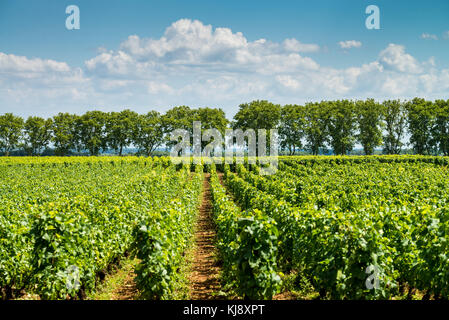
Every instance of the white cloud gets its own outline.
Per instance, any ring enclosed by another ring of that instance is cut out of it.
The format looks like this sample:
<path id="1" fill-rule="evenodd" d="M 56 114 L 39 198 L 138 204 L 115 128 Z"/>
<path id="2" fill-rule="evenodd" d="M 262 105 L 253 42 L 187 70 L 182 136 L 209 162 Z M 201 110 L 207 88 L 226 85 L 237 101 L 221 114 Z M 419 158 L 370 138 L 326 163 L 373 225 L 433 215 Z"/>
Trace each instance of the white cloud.
<path id="1" fill-rule="evenodd" d="M 63 62 L 11 55 L 0 53 L 0 113 L 15 110 L 28 114 L 49 115 L 62 111 L 79 113 L 94 108 L 105 110 L 120 110 L 126 106 L 139 112 L 146 112 L 154 107 L 162 112 L 175 105 L 223 107 L 231 118 L 240 103 L 258 99 L 267 99 L 277 103 L 301 103 L 312 100 L 373 97 L 378 99 L 391 98 L 410 98 L 415 96 L 449 98 L 449 69 L 439 70 L 433 57 L 425 61 L 419 61 L 398 44 L 390 44 L 379 52 L 378 58 L 363 64 L 340 68 L 321 65 L 310 54 L 321 50 L 317 44 L 306 44 L 296 39 L 286 39 L 279 42 L 262 39 L 250 41 L 241 33 L 225 28 L 215 28 L 197 21 L 182 19 L 170 25 L 159 39 L 145 39 L 133 34 L 123 41 L 117 51 L 102 47 L 95 56 L 85 61 L 83 68 L 74 68 Z M 356 40 L 341 42 L 345 49 L 360 46 Z"/>
<path id="2" fill-rule="evenodd" d="M 316 52 L 320 49 L 319 45 L 315 44 L 305 44 L 293 38 L 289 39 L 285 39 L 283 43 L 285 50 L 295 52 L 305 52 L 303 53 L 312 52 Z"/>
<path id="3" fill-rule="evenodd" d="M 93 73 L 105 75 L 118 75 L 131 74 L 138 78 L 144 78 L 160 71 L 182 73 L 180 74 L 190 73 L 193 69 L 197 72 L 208 71 L 225 71 L 258 72 L 263 73 L 280 72 L 297 68 L 307 68 L 316 69 L 319 65 L 308 57 L 303 57 L 298 53 L 307 52 L 316 52 L 320 47 L 316 44 L 306 44 L 294 39 L 287 39 L 280 43 L 260 39 L 253 41 L 248 41 L 241 32 L 234 32 L 227 28 L 213 28 L 197 20 L 180 19 L 167 28 L 163 36 L 158 39 L 143 39 L 136 35 L 129 36 L 120 46 L 120 50 L 116 52 L 104 52 L 86 62 L 86 68 Z"/>
<path id="4" fill-rule="evenodd" d="M 358 48 L 362 46 L 362 43 L 359 41 L 353 40 L 350 40 L 346 41 L 341 41 L 338 43 L 341 48 L 343 49 Z"/>
<path id="5" fill-rule="evenodd" d="M 292 78 L 292 76 L 288 75 L 278 75 L 277 77 L 276 75 L 276 80 L 283 86 L 287 88 L 296 90 L 302 87 L 302 84 L 297 80 Z"/>
<path id="6" fill-rule="evenodd" d="M 53 104 L 54 111 L 57 107 L 62 112 L 66 104 L 79 104 L 83 99 L 87 99 L 92 91 L 90 87 L 90 79 L 85 76 L 83 71 L 79 68 L 72 68 L 66 63 L 53 60 L 46 60 L 38 58 L 32 58 L 10 54 L 0 52 L 0 82 L 2 82 L 0 89 L 0 113 L 12 111 L 16 113 L 21 112 L 29 114 L 46 114 Z"/>
<path id="7" fill-rule="evenodd" d="M 154 82 L 155 81 L 150 81 L 148 84 L 148 92 L 151 94 L 158 94 L 160 93 L 171 94 L 175 93 L 175 90 L 168 85 L 164 83 Z"/>
<path id="8" fill-rule="evenodd" d="M 446 30 L 443 34 L 443 38 L 445 39 L 449 39 L 449 29 L 447 32 Z"/>
<path id="9" fill-rule="evenodd" d="M 414 57 L 409 54 L 405 53 L 405 47 L 401 45 L 393 44 L 389 44 L 387 48 L 380 52 L 380 63 L 382 63 L 384 67 L 390 69 L 401 72 L 408 73 L 421 73 L 422 69 L 418 61 Z"/>
<path id="10" fill-rule="evenodd" d="M 422 39 L 433 40 L 438 40 L 438 39 L 437 35 L 427 33 L 423 33 L 421 36 Z"/>
<path id="11" fill-rule="evenodd" d="M 14 55 L 12 54 L 7 54 L 0 52 L 0 72 L 11 72 L 16 74 L 21 73 L 25 76 L 33 73 L 54 72 L 66 72 L 70 71 L 69 66 L 64 62 L 59 62 L 52 60 L 43 60 L 38 58 L 30 59 L 26 58 L 28 57 Z"/>

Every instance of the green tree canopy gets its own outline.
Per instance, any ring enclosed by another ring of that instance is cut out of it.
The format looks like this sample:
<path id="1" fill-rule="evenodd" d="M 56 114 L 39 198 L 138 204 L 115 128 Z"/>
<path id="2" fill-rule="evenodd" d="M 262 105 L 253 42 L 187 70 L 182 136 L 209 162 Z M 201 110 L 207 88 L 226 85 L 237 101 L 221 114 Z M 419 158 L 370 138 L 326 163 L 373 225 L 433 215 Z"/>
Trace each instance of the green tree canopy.
<path id="1" fill-rule="evenodd" d="M 321 103 L 307 103 L 305 107 L 304 117 L 305 121 L 305 127 L 304 129 L 306 141 L 306 147 L 311 151 L 313 155 L 318 155 L 320 148 L 324 148 L 329 140 L 328 135 L 328 120 L 329 122 L 328 105 L 322 101 Z"/>
<path id="2" fill-rule="evenodd" d="M 403 103 L 398 100 L 387 100 L 382 103 L 383 119 L 385 126 L 385 134 L 383 139 L 384 143 L 384 148 L 383 152 L 387 154 L 399 154 L 403 145 L 402 140 L 404 136 L 406 127 L 406 111 Z"/>
<path id="3" fill-rule="evenodd" d="M 105 131 L 106 124 L 107 118 L 107 114 L 101 111 L 89 111 L 77 118 L 76 125 L 78 135 L 78 151 L 83 150 L 89 150 L 90 155 L 97 156 L 101 150 L 105 150 L 107 147 L 107 141 Z"/>
<path id="4" fill-rule="evenodd" d="M 279 130 L 279 136 L 281 141 L 280 145 L 283 150 L 287 149 L 290 155 L 294 154 L 295 151 L 302 148 L 302 138 L 304 137 L 305 125 L 305 110 L 303 106 L 297 105 L 286 105 L 281 108 L 281 112 Z"/>
<path id="5" fill-rule="evenodd" d="M 253 129 L 257 131 L 259 129 L 277 129 L 278 127 L 281 115 L 281 106 L 269 102 L 265 100 L 258 100 L 243 104 L 239 105 L 239 110 L 234 117 L 234 120 L 231 126 L 235 129 L 240 129 L 244 130 L 249 129 Z"/>
<path id="6" fill-rule="evenodd" d="M 357 123 L 359 132 L 357 136 L 358 141 L 363 147 L 365 155 L 371 155 L 374 153 L 374 149 L 382 144 L 382 109 L 381 105 L 375 102 L 374 99 L 368 99 L 364 101 L 357 101 L 356 105 Z"/>
<path id="7" fill-rule="evenodd" d="M 335 154 L 340 155 L 346 154 L 353 149 L 356 139 L 355 135 L 356 125 L 356 115 L 354 102 L 347 100 L 339 100 L 328 103 L 329 107 L 328 131 L 330 139 L 330 144 L 332 147 Z"/>
<path id="8" fill-rule="evenodd" d="M 162 122 L 162 127 L 164 135 L 164 141 L 167 147 L 176 143 L 170 140 L 170 136 L 173 131 L 177 129 L 183 129 L 188 131 L 191 137 L 193 134 L 193 121 L 195 121 L 195 111 L 187 106 L 179 106 L 171 109 L 166 112 L 161 118 Z"/>
<path id="9" fill-rule="evenodd" d="M 200 108 L 194 111 L 194 117 L 196 121 L 201 121 L 202 129 L 210 129 L 214 128 L 218 130 L 223 134 L 228 127 L 229 123 L 230 123 L 226 116 L 224 112 L 221 108 L 212 108 L 207 107 L 203 108 Z"/>
<path id="10" fill-rule="evenodd" d="M 259 129 L 266 129 L 266 145 L 267 149 L 270 148 L 270 144 L 271 138 L 270 129 L 277 129 L 280 123 L 281 113 L 281 106 L 264 100 L 257 100 L 249 103 L 242 104 L 239 106 L 239 110 L 234 117 L 232 124 L 232 129 L 240 129 L 244 131 L 248 129 L 253 129 L 257 135 Z M 260 137 L 258 137 L 256 145 L 257 150 L 257 154 L 259 154 L 259 148 L 258 146 Z"/>
<path id="11" fill-rule="evenodd" d="M 111 112 L 105 115 L 105 136 L 106 142 L 108 147 L 116 151 L 121 156 L 124 148 L 128 147 L 132 143 L 133 139 L 133 135 L 136 130 L 137 121 L 139 115 L 135 112 L 127 109 L 120 112 Z"/>
<path id="12" fill-rule="evenodd" d="M 75 148 L 77 144 L 76 141 L 78 135 L 76 133 L 76 123 L 78 116 L 73 114 L 65 113 L 59 113 L 53 117 L 52 126 L 52 141 L 55 147 L 56 154 L 60 156 L 67 155 L 70 150 Z"/>
<path id="13" fill-rule="evenodd" d="M 445 156 L 449 156 L 449 100 L 436 100 L 434 104 L 434 124 L 432 128 L 432 145 L 436 147 L 440 153 L 444 154 Z"/>
<path id="14" fill-rule="evenodd" d="M 134 145 L 139 149 L 139 153 L 142 153 L 149 156 L 153 153 L 156 148 L 162 144 L 163 140 L 163 131 L 161 119 L 161 115 L 155 111 L 151 111 L 146 114 L 142 115 L 138 115 L 136 119 L 136 126 L 134 127 L 133 140 Z"/>
<path id="15" fill-rule="evenodd" d="M 30 116 L 26 121 L 24 126 L 23 145 L 26 152 L 30 155 L 37 155 L 46 148 L 51 140 L 52 134 L 52 128 L 53 122 L 51 118 L 45 119 L 40 117 L 36 117 Z"/>
<path id="16" fill-rule="evenodd" d="M 19 146 L 20 140 L 22 136 L 22 131 L 24 124 L 23 118 L 13 115 L 12 113 L 7 113 L 0 116 L 0 147 L 5 153 L 7 157 L 10 152 L 14 149 Z"/>
<path id="17" fill-rule="evenodd" d="M 407 110 L 407 120 L 408 130 L 410 134 L 410 144 L 415 152 L 418 154 L 431 154 L 434 147 L 432 139 L 432 134 L 431 130 L 433 126 L 434 117 L 433 110 L 433 103 L 420 98 L 415 98 L 411 101 L 407 102 L 405 106 Z"/>

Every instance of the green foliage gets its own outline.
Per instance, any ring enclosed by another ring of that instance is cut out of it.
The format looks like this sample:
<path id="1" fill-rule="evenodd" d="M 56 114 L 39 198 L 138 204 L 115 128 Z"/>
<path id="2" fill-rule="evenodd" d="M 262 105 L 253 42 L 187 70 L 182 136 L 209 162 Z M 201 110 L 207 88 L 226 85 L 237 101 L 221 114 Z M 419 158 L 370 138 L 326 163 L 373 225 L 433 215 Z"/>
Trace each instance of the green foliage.
<path id="1" fill-rule="evenodd" d="M 237 166 L 238 175 L 228 172 L 227 183 L 236 198 L 243 207 L 261 211 L 275 220 L 279 232 L 280 244 L 277 258 L 278 264 L 283 266 L 282 272 L 300 271 L 323 297 L 335 299 L 385 299 L 398 295 L 400 287 L 407 286 L 425 291 L 438 297 L 448 297 L 446 287 L 448 262 L 447 257 L 447 225 L 448 220 L 445 185 L 447 178 L 447 158 L 405 156 L 376 156 L 372 157 L 282 157 L 277 175 L 260 177 L 257 168 L 253 167 L 254 173 L 249 172 L 242 166 Z M 365 286 L 370 274 L 366 268 L 375 268 L 378 272 L 379 288 L 370 289 Z"/>
<path id="2" fill-rule="evenodd" d="M 407 111 L 407 119 L 408 129 L 410 133 L 410 142 L 416 154 L 431 154 L 434 148 L 432 141 L 431 132 L 433 126 L 434 116 L 432 103 L 423 99 L 416 98 L 404 105 Z"/>
<path id="3" fill-rule="evenodd" d="M 404 105 L 404 103 L 402 103 L 398 100 L 388 100 L 383 102 L 383 118 L 384 116 L 386 134 L 383 139 L 384 141 L 384 153 L 389 154 L 399 154 L 403 145 L 402 139 L 405 133 L 406 121 L 406 115 Z"/>
<path id="4" fill-rule="evenodd" d="M 101 111 L 89 111 L 84 114 L 76 119 L 76 133 L 77 151 L 85 150 L 89 150 L 90 155 L 97 156 L 101 150 L 105 150 L 107 147 L 106 130 L 107 114 Z"/>
<path id="5" fill-rule="evenodd" d="M 278 232 L 275 221 L 257 210 L 251 211 L 242 211 L 227 197 L 225 189 L 221 185 L 215 170 L 215 166 L 211 165 L 211 187 L 214 211 L 214 218 L 217 228 L 218 246 L 223 263 L 224 281 L 235 285 L 238 295 L 251 299 L 269 299 L 279 291 L 281 280 L 277 271 Z"/>
<path id="6" fill-rule="evenodd" d="M 310 150 L 313 155 L 317 155 L 320 149 L 325 147 L 329 139 L 328 136 L 328 128 L 329 116 L 326 104 L 322 103 L 308 103 L 305 107 L 305 125 L 304 132 L 305 130 L 306 147 Z"/>
<path id="7" fill-rule="evenodd" d="M 221 109 L 209 108 L 200 108 L 195 110 L 195 121 L 201 121 L 203 129 L 210 129 L 214 128 L 218 130 L 223 135 L 225 134 L 225 130 L 228 128 L 229 122 L 226 118 L 225 112 Z"/>
<path id="8" fill-rule="evenodd" d="M 183 234 L 183 230 L 164 223 L 164 219 L 152 213 L 171 205 L 176 206 L 176 197 L 183 193 L 182 201 L 192 203 L 199 200 L 190 193 L 200 190 L 200 176 L 193 180 L 196 184 L 185 187 L 190 173 L 184 169 L 177 173 L 167 158 L 124 158 L 103 157 L 95 160 L 88 158 L 44 158 L 19 158 L 1 163 L 0 205 L 0 260 L 1 288 L 10 291 L 24 289 L 37 293 L 44 299 L 55 299 L 76 298 L 84 291 L 89 291 L 95 288 L 99 274 L 131 248 L 134 241 L 134 231 L 145 221 L 151 221 L 157 226 Z M 78 272 L 79 286 L 67 286 L 73 268 Z M 179 220 L 181 211 L 172 210 L 171 216 Z M 190 213 L 196 210 L 196 206 L 189 206 Z"/>
<path id="9" fill-rule="evenodd" d="M 179 106 L 173 108 L 169 110 L 161 117 L 161 121 L 163 130 L 165 136 L 164 143 L 170 146 L 174 144 L 174 142 L 170 140 L 170 135 L 174 130 L 179 129 L 187 130 L 192 137 L 193 133 L 193 122 L 195 118 L 195 111 L 187 106 Z"/>
<path id="10" fill-rule="evenodd" d="M 280 105 L 276 105 L 265 100 L 257 100 L 250 103 L 241 104 L 239 107 L 239 110 L 234 117 L 234 121 L 232 124 L 232 128 L 244 130 L 251 129 L 257 130 L 258 129 L 274 129 L 278 127 L 281 114 L 281 109 Z"/>
<path id="11" fill-rule="evenodd" d="M 136 129 L 138 114 L 134 112 L 127 109 L 120 112 L 112 112 L 106 115 L 105 128 L 105 136 L 106 142 L 108 147 L 113 149 L 121 156 L 124 148 L 130 145 L 133 141 L 133 135 Z"/>
<path id="12" fill-rule="evenodd" d="M 135 227 L 134 234 L 135 241 L 133 245 L 136 251 L 136 255 L 141 261 L 136 268 L 137 277 L 136 279 L 138 288 L 142 291 L 142 297 L 152 299 L 172 299 L 177 281 L 179 278 L 179 269 L 185 253 L 189 245 L 193 231 L 191 227 L 197 212 L 202 183 L 202 167 L 198 166 L 196 175 L 187 183 L 184 189 L 178 190 L 179 196 L 167 203 L 158 210 L 154 211 Z"/>
<path id="13" fill-rule="evenodd" d="M 11 113 L 7 113 L 0 116 L 0 149 L 3 149 L 7 157 L 9 154 L 9 152 L 19 145 L 20 140 L 22 135 L 22 129 L 24 124 L 22 118 L 15 116 Z"/>
<path id="14" fill-rule="evenodd" d="M 297 105 L 287 105 L 282 107 L 281 112 L 280 122 L 279 129 L 279 136 L 281 141 L 280 145 L 282 149 L 287 149 L 290 155 L 294 154 L 295 151 L 302 148 L 302 143 L 301 141 L 304 135 L 304 128 L 305 124 L 304 113 L 305 112 L 304 107 Z"/>
<path id="15" fill-rule="evenodd" d="M 449 100 L 446 101 L 442 100 L 436 100 L 434 104 L 434 114 L 435 112 L 434 126 L 431 128 L 432 132 L 432 140 L 431 144 L 438 149 L 438 152 L 443 154 L 448 157 L 449 153 Z"/>
<path id="16" fill-rule="evenodd" d="M 29 117 L 26 121 L 24 127 L 23 146 L 24 148 L 30 156 L 38 155 L 43 149 L 47 147 L 51 139 L 51 128 L 53 124 L 52 119 L 45 119 L 38 117 Z"/>
<path id="17" fill-rule="evenodd" d="M 52 141 L 55 147 L 57 155 L 62 156 L 67 155 L 70 150 L 76 147 L 77 143 L 76 123 L 78 116 L 67 113 L 59 113 L 53 117 L 52 134 Z"/>
<path id="18" fill-rule="evenodd" d="M 146 114 L 137 116 L 133 134 L 133 142 L 135 146 L 139 149 L 139 153 L 150 156 L 158 146 L 160 146 L 163 140 L 163 129 L 161 121 L 161 115 L 155 111 L 151 111 Z"/>
<path id="19" fill-rule="evenodd" d="M 240 294 L 251 299 L 271 299 L 274 294 L 278 292 L 281 280 L 277 272 L 277 265 L 276 263 L 278 232 L 275 221 L 268 217 L 258 210 L 254 210 L 250 216 L 241 218 L 237 220 L 237 230 L 240 231 L 239 235 L 238 244 L 235 254 L 237 266 L 237 280 L 239 287 Z"/>
<path id="20" fill-rule="evenodd" d="M 249 103 L 241 104 L 231 123 L 226 119 L 225 113 L 222 109 L 208 107 L 193 109 L 187 106 L 178 106 L 170 109 L 162 115 L 154 110 L 141 115 L 129 110 L 107 113 L 99 111 L 90 111 L 80 116 L 66 113 L 61 113 L 47 120 L 37 117 L 28 117 L 25 127 L 22 119 L 9 113 L 0 116 L 0 148 L 8 155 L 13 151 L 20 154 L 37 155 L 52 142 L 54 146 L 56 155 L 70 155 L 75 150 L 95 156 L 112 149 L 121 156 L 125 148 L 132 146 L 137 148 L 140 155 L 154 155 L 157 147 L 164 145 L 169 148 L 177 142 L 169 140 L 171 133 L 177 129 L 187 130 L 192 140 L 194 121 L 201 121 L 203 135 L 205 130 L 215 128 L 223 135 L 229 127 L 245 131 L 249 129 L 277 129 L 279 134 L 280 150 L 283 154 L 310 153 L 314 155 L 330 150 L 337 155 L 353 154 L 363 152 L 353 149 L 357 142 L 361 144 L 365 155 L 372 155 L 383 142 L 383 154 L 399 154 L 407 144 L 411 145 L 415 154 L 449 154 L 449 128 L 448 102 L 443 100 L 429 101 L 417 98 L 411 101 L 388 100 L 381 103 L 370 99 L 355 102 L 347 100 L 324 101 L 302 105 L 288 105 L 282 106 L 263 100 L 256 100 Z M 268 150 L 272 141 L 268 130 L 267 143 Z M 209 141 L 201 141 L 202 149 L 207 145 Z"/>
<path id="21" fill-rule="evenodd" d="M 356 140 L 355 136 L 356 124 L 355 104 L 351 101 L 345 100 L 338 100 L 336 101 L 330 102 L 326 108 L 329 112 L 328 125 L 328 131 L 330 139 L 330 143 L 335 155 L 345 155 L 353 149 Z M 321 103 L 322 106 L 324 103 Z"/>
<path id="22" fill-rule="evenodd" d="M 357 138 L 360 143 L 363 147 L 365 155 L 372 155 L 375 148 L 381 145 L 382 141 L 382 109 L 381 105 L 377 103 L 372 99 L 368 99 L 365 101 L 356 101 L 356 109 L 357 123 L 359 132 Z"/>

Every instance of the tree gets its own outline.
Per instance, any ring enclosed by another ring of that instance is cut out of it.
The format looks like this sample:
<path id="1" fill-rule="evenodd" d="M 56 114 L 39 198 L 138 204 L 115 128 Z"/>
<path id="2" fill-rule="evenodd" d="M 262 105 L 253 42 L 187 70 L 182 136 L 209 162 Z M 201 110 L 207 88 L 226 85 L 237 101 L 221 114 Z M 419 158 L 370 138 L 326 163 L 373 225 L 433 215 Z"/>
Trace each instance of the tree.
<path id="1" fill-rule="evenodd" d="M 313 155 L 318 155 L 320 148 L 324 148 L 328 139 L 328 123 L 329 119 L 327 102 L 322 102 L 320 103 L 310 103 L 306 104 L 305 109 L 304 117 L 305 121 L 305 136 L 307 144 L 305 145 L 309 148 Z"/>
<path id="2" fill-rule="evenodd" d="M 163 130 L 161 120 L 161 115 L 155 111 L 151 111 L 144 115 L 138 115 L 136 119 L 136 125 L 134 126 L 133 141 L 134 145 L 139 149 L 139 153 L 143 153 L 149 157 L 155 149 L 162 144 L 163 140 Z"/>
<path id="3" fill-rule="evenodd" d="M 419 98 L 415 98 L 411 101 L 406 103 L 407 119 L 408 130 L 410 134 L 410 143 L 412 146 L 415 153 L 420 154 L 431 154 L 434 147 L 432 140 L 431 127 L 432 129 L 434 118 L 432 112 L 432 102 Z"/>
<path id="4" fill-rule="evenodd" d="M 241 130 L 252 129 L 256 130 L 259 129 L 264 129 L 268 130 L 277 128 L 279 124 L 281 113 L 281 109 L 280 105 L 276 105 L 267 101 L 263 100 L 259 100 L 239 105 L 239 110 L 234 117 L 234 121 L 232 125 L 233 129 L 243 129 Z"/>
<path id="5" fill-rule="evenodd" d="M 279 134 L 281 142 L 280 145 L 283 150 L 287 149 L 290 155 L 294 154 L 295 151 L 302 148 L 302 139 L 304 135 L 305 120 L 304 115 L 304 107 L 297 105 L 286 105 L 281 109 L 281 113 L 279 129 Z"/>
<path id="6" fill-rule="evenodd" d="M 356 140 L 355 136 L 356 122 L 356 117 L 354 103 L 348 100 L 336 100 L 338 101 L 328 102 L 329 106 L 329 110 L 328 131 L 330 139 L 330 144 L 332 147 L 335 154 L 339 155 L 343 155 L 349 152 L 353 149 Z"/>
<path id="7" fill-rule="evenodd" d="M 183 129 L 188 131 L 191 137 L 193 134 L 193 122 L 195 119 L 195 110 L 193 110 L 187 106 L 179 106 L 173 108 L 169 110 L 161 117 L 162 127 L 164 135 L 164 139 L 166 146 L 170 146 L 176 143 L 170 140 L 170 136 L 173 131 L 177 129 Z"/>
<path id="8" fill-rule="evenodd" d="M 48 145 L 51 140 L 52 136 L 52 127 L 53 123 L 52 119 L 44 119 L 40 117 L 29 116 L 24 125 L 23 146 L 26 152 L 30 155 L 37 155 L 41 153 Z"/>
<path id="9" fill-rule="evenodd" d="M 55 147 L 55 153 L 60 156 L 67 155 L 70 150 L 76 148 L 77 144 L 76 124 L 78 117 L 77 115 L 66 113 L 59 113 L 53 117 L 52 126 L 52 141 Z"/>
<path id="10" fill-rule="evenodd" d="M 386 132 L 384 138 L 383 136 L 384 146 L 383 153 L 390 154 L 399 154 L 403 145 L 402 140 L 405 131 L 406 121 L 406 114 L 404 104 L 397 100 L 387 100 L 382 103 L 383 120 L 384 120 Z"/>
<path id="11" fill-rule="evenodd" d="M 258 100 L 243 104 L 239 105 L 239 110 L 234 117 L 234 120 L 232 124 L 233 129 L 240 129 L 245 132 L 248 129 L 253 129 L 257 135 L 259 129 L 267 129 L 266 136 L 267 141 L 266 145 L 267 149 L 270 149 L 270 144 L 271 138 L 269 129 L 278 129 L 281 113 L 281 106 L 272 103 L 265 100 Z M 258 140 L 256 146 L 258 154 Z"/>
<path id="12" fill-rule="evenodd" d="M 24 123 L 23 119 L 21 117 L 15 116 L 11 113 L 7 113 L 0 116 L 0 148 L 4 151 L 6 156 L 9 156 L 10 151 L 11 151 L 19 145 L 20 140 L 22 136 L 22 131 Z"/>
<path id="13" fill-rule="evenodd" d="M 204 131 L 208 129 L 217 129 L 224 137 L 225 132 L 229 125 L 229 121 L 226 117 L 224 111 L 220 108 L 210 108 L 206 107 L 204 108 L 200 108 L 196 110 L 194 115 L 195 121 L 200 121 L 202 129 L 201 130 L 203 138 L 204 134 Z M 212 141 L 201 141 L 202 148 L 203 148 Z"/>
<path id="14" fill-rule="evenodd" d="M 449 156 L 449 100 L 446 101 L 442 100 L 436 100 L 434 103 L 434 114 L 435 118 L 433 127 L 431 128 L 432 134 L 432 145 L 436 146 L 439 152 L 444 154 L 445 156 Z"/>
<path id="15" fill-rule="evenodd" d="M 78 136 L 77 139 L 80 144 L 77 145 L 78 151 L 85 150 L 89 150 L 90 155 L 97 156 L 101 150 L 107 150 L 107 142 L 105 134 L 106 118 L 106 113 L 99 111 L 90 111 L 77 118 L 76 123 L 76 131 Z"/>
<path id="16" fill-rule="evenodd" d="M 136 130 L 137 121 L 138 115 L 137 113 L 129 110 L 124 110 L 120 112 L 112 112 L 105 115 L 105 133 L 106 137 L 107 145 L 114 150 L 121 156 L 124 148 L 125 148 L 131 144 L 133 140 L 133 135 Z"/>
<path id="17" fill-rule="evenodd" d="M 356 105 L 357 123 L 359 132 L 357 136 L 358 141 L 363 147 L 365 155 L 371 155 L 374 153 L 374 149 L 382 144 L 382 107 L 372 99 L 369 99 L 365 101 L 357 101 Z"/>
<path id="18" fill-rule="evenodd" d="M 224 134 L 226 129 L 228 128 L 229 122 L 224 112 L 221 108 L 212 108 L 206 107 L 204 108 L 200 108 L 194 111 L 194 119 L 197 121 L 201 121 L 202 129 L 211 129 L 215 128 L 223 134 Z"/>

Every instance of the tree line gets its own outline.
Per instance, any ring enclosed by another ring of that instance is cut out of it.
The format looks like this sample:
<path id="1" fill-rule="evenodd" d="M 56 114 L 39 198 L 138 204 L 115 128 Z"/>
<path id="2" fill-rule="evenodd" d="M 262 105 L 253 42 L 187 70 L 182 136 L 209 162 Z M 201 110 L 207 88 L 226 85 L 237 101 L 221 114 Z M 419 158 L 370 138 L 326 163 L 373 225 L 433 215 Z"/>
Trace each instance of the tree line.
<path id="1" fill-rule="evenodd" d="M 30 115 L 26 120 L 11 113 L 0 115 L 0 149 L 5 155 L 9 155 L 11 151 L 19 149 L 24 150 L 26 154 L 31 156 L 40 155 L 46 149 L 52 147 L 56 155 L 62 156 L 70 154 L 74 151 L 79 152 L 85 151 L 94 156 L 111 149 L 121 156 L 124 149 L 132 146 L 136 148 L 138 154 L 151 155 L 160 146 L 164 144 L 170 144 L 169 138 L 170 132 L 178 128 L 188 129 L 192 127 L 193 121 L 200 121 L 208 126 L 225 130 L 229 123 L 223 110 L 211 108 L 192 109 L 186 106 L 178 106 L 162 114 L 156 111 L 151 111 L 145 114 L 139 114 L 128 109 L 118 112 L 89 111 L 81 115 L 66 113 L 59 113 L 51 118 L 46 119 Z"/>
<path id="2" fill-rule="evenodd" d="M 378 102 L 372 99 L 354 101 L 350 100 L 343 100 L 312 102 L 301 105 L 281 105 L 262 100 L 241 104 L 232 121 L 228 120 L 223 110 L 219 108 L 205 108 L 193 109 L 187 106 L 174 107 L 163 114 L 156 111 L 140 114 L 127 109 L 120 112 L 89 111 L 81 115 L 61 113 L 47 119 L 34 116 L 24 119 L 11 113 L 0 115 L 0 148 L 6 156 L 14 150 L 24 150 L 27 155 L 38 155 L 48 148 L 53 148 L 56 155 L 67 155 L 74 151 L 87 151 L 91 155 L 97 155 L 108 150 L 112 150 L 121 156 L 124 149 L 132 146 L 137 149 L 138 154 L 151 155 L 159 146 L 170 146 L 170 133 L 176 129 L 193 130 L 193 121 L 201 121 L 202 130 L 215 128 L 224 133 L 227 128 L 238 129 L 278 129 L 281 150 L 293 155 L 300 150 L 306 150 L 315 155 L 322 150 L 332 150 L 334 154 L 341 155 L 350 153 L 357 143 L 361 145 L 366 156 L 373 154 L 375 149 L 382 147 L 384 154 L 399 154 L 404 146 L 409 145 L 416 154 L 449 155 L 449 100 L 440 100 L 430 101 L 418 98 L 409 101 L 389 100 Z"/>

